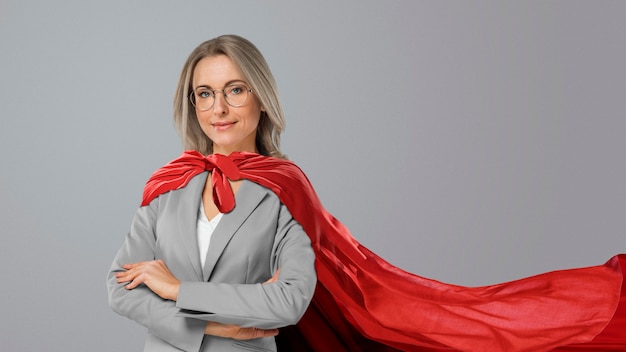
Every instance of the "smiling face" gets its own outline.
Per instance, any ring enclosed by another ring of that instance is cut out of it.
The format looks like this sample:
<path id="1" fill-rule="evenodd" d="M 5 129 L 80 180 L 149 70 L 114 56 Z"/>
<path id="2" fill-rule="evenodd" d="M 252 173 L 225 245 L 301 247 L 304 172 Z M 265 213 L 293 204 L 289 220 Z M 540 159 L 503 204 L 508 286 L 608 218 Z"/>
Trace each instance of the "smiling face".
<path id="1" fill-rule="evenodd" d="M 200 127 L 206 135 L 213 143 L 213 153 L 227 155 L 236 151 L 242 151 L 258 153 L 256 145 L 256 135 L 262 109 L 259 101 L 254 93 L 249 93 L 245 104 L 239 107 L 233 107 L 227 103 L 221 90 L 234 83 L 248 85 L 240 71 L 230 58 L 224 55 L 205 57 L 199 61 L 195 68 L 192 81 L 192 87 L 194 91 L 216 90 L 215 101 L 212 107 L 206 111 L 195 110 Z"/>

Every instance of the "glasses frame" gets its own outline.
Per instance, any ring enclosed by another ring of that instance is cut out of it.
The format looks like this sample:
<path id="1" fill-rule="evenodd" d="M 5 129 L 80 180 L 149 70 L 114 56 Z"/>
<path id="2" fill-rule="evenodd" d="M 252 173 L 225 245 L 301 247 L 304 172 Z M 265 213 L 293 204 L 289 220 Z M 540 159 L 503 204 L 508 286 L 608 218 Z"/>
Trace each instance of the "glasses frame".
<path id="1" fill-rule="evenodd" d="M 251 88 L 248 88 L 246 85 L 242 84 L 243 88 L 248 94 L 242 104 L 237 105 L 233 104 L 228 101 L 228 95 L 224 91 L 228 86 L 223 89 L 211 89 L 207 87 L 201 87 L 207 90 L 212 93 L 214 98 L 211 106 L 205 109 L 201 109 L 197 107 L 195 103 L 195 99 L 196 91 L 192 89 L 190 93 L 187 98 L 194 108 L 199 111 L 208 111 L 213 108 L 215 104 L 216 98 L 217 100 L 216 92 L 221 92 L 224 98 L 224 100 L 229 106 L 234 107 L 240 107 L 245 105 L 248 101 L 249 93 L 253 93 L 255 91 Z"/>

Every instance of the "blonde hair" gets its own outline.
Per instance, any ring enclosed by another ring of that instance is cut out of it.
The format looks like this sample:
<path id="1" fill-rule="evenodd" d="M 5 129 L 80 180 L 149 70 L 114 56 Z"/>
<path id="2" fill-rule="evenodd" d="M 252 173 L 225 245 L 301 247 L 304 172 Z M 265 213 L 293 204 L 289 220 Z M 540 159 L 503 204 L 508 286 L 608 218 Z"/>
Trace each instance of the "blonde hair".
<path id="1" fill-rule="evenodd" d="M 204 42 L 194 49 L 184 64 L 174 97 L 174 122 L 181 138 L 185 149 L 192 149 L 206 155 L 213 153 L 213 143 L 203 132 L 198 122 L 195 109 L 188 98 L 192 90 L 192 79 L 196 65 L 203 58 L 221 55 L 225 55 L 231 59 L 240 70 L 264 109 L 261 113 L 256 136 L 256 145 L 260 154 L 274 157 L 285 158 L 280 149 L 280 135 L 285 126 L 284 114 L 281 106 L 275 81 L 267 63 L 261 53 L 254 44 L 242 37 L 235 35 L 224 35 Z"/>

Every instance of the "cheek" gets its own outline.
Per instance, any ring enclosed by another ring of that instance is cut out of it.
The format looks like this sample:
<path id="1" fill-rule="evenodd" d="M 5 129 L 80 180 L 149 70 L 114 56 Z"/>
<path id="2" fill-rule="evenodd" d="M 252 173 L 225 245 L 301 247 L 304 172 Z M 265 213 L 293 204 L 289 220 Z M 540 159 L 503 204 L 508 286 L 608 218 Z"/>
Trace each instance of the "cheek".
<path id="1" fill-rule="evenodd" d="M 251 118 L 251 124 L 253 124 L 256 130 L 256 127 L 257 129 L 259 125 L 261 120 L 260 113 L 253 118 Z"/>
<path id="2" fill-rule="evenodd" d="M 250 117 L 250 123 L 252 123 L 256 126 L 258 126 L 264 113 L 262 111 L 260 102 L 255 98 L 253 102 L 250 107 L 250 109 L 248 113 Z"/>
<path id="3" fill-rule="evenodd" d="M 197 112 L 196 114 L 198 123 L 201 127 L 207 125 L 209 120 L 209 114 L 206 112 Z"/>
<path id="4" fill-rule="evenodd" d="M 245 111 L 241 111 L 240 117 L 240 121 L 244 123 L 246 127 L 244 128 L 249 129 L 254 129 L 258 128 L 259 122 L 260 124 L 261 113 L 259 109 L 249 109 Z"/>
<path id="5" fill-rule="evenodd" d="M 210 132 L 210 128 L 209 119 L 206 113 L 201 113 L 196 115 L 198 123 L 202 131 L 206 134 Z"/>

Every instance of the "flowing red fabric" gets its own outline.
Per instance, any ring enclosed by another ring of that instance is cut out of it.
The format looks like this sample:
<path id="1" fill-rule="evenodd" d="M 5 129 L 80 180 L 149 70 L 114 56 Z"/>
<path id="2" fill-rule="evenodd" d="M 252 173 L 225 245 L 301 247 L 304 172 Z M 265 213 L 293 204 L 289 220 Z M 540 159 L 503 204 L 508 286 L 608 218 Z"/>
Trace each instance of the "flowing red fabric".
<path id="1" fill-rule="evenodd" d="M 142 205 L 147 205 L 160 194 L 184 187 L 193 177 L 206 170 L 212 171 L 213 195 L 219 210 L 226 213 L 235 207 L 235 199 L 228 180 L 248 179 L 272 190 L 287 207 L 311 239 L 316 256 L 318 283 L 311 305 L 297 326 L 283 329 L 279 336 L 279 348 L 291 351 L 459 351 L 626 351 L 626 300 L 623 269 L 626 264 L 626 255 L 615 256 L 604 265 L 550 272 L 510 282 L 482 287 L 465 287 L 447 284 L 415 275 L 393 266 L 357 242 L 348 229 L 324 209 L 308 179 L 300 169 L 290 161 L 243 152 L 226 156 L 215 154 L 206 157 L 195 151 L 186 151 L 178 158 L 155 172 L 146 185 Z"/>

